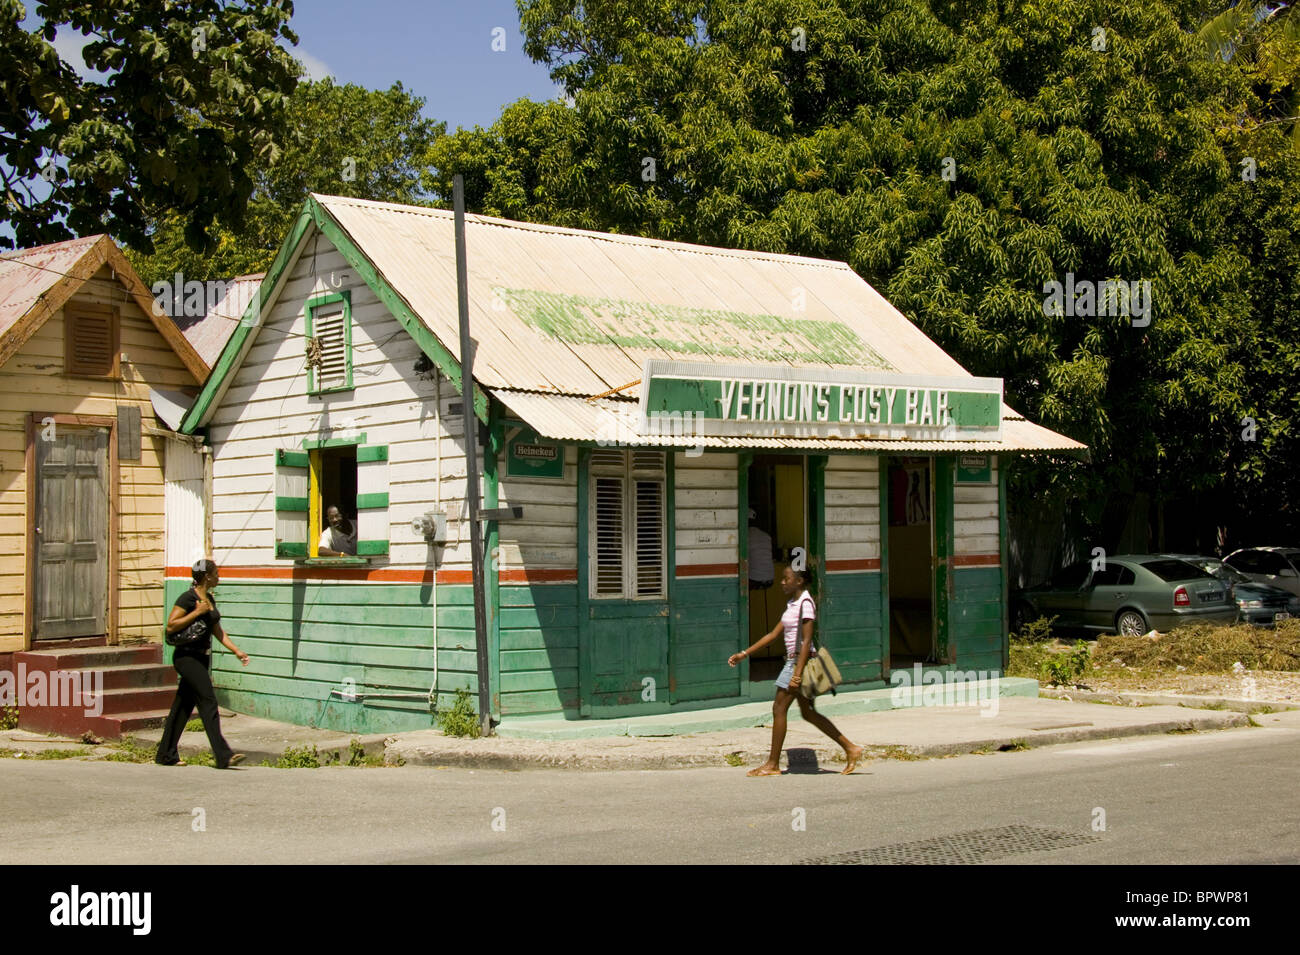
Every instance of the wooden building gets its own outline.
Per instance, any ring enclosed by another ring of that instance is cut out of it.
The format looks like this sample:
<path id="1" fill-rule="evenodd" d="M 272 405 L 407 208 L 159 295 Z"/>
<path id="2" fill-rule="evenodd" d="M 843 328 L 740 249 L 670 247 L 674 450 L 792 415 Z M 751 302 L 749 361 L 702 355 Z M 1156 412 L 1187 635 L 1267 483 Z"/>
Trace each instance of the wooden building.
<path id="1" fill-rule="evenodd" d="M 446 211 L 312 195 L 181 428 L 207 434 L 212 453 L 212 537 L 225 624 L 254 659 L 246 670 L 217 654 L 216 680 L 224 701 L 237 711 L 357 732 L 428 727 L 431 707 L 477 684 L 461 401 L 473 401 L 485 507 L 520 509 L 515 519 L 486 522 L 489 668 L 494 715 L 504 718 L 547 713 L 575 718 L 662 712 L 769 697 L 779 659 L 756 659 L 731 669 L 725 659 L 780 617 L 779 587 L 752 578 L 750 538 L 769 541 L 774 577 L 787 560 L 806 560 L 815 573 L 822 637 L 855 687 L 884 686 L 892 669 L 914 664 L 1000 671 L 1006 662 L 1004 462 L 1016 453 L 1080 451 L 1080 444 L 1028 422 L 1002 402 L 1000 380 L 973 378 L 844 264 L 467 216 L 470 322 L 476 346 L 473 383 L 463 389 L 458 354 L 453 217 Z M 356 526 L 356 556 L 316 557 L 327 508 L 337 505 Z M 185 585 L 186 567 L 173 567 L 168 597 Z"/>
<path id="2" fill-rule="evenodd" d="M 156 308 L 151 295 L 112 240 L 102 234 L 0 255 L 0 550 L 0 669 L 23 663 L 27 671 L 127 666 L 105 696 L 104 713 L 130 713 L 140 726 L 172 690 L 160 669 L 151 672 L 146 664 L 161 664 L 165 554 L 164 513 L 166 471 L 181 458 L 202 462 L 201 449 L 170 431 L 154 412 L 152 397 L 167 392 L 188 405 L 209 369 L 168 317 Z M 22 726 L 51 729 L 91 728 L 115 734 L 121 723 L 104 716 L 88 724 L 51 706 L 21 709 Z M 147 641 L 156 646 L 138 651 L 113 651 L 116 645 Z"/>

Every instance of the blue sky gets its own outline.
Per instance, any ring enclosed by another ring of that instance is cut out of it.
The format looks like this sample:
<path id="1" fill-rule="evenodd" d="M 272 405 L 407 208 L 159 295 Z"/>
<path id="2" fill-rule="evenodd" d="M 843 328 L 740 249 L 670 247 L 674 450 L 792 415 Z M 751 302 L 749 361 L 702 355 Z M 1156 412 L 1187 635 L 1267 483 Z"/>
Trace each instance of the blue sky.
<path id="1" fill-rule="evenodd" d="M 524 96 L 536 99 L 552 99 L 557 93 L 545 67 L 530 61 L 524 52 L 517 9 L 513 0 L 372 0 L 298 0 L 291 23 L 300 40 L 294 52 L 315 76 L 326 72 L 340 82 L 351 82 L 370 88 L 386 89 L 397 81 L 426 100 L 425 113 L 431 119 L 446 120 L 450 132 L 460 126 L 491 125 L 504 105 Z M 504 29 L 505 52 L 493 51 L 493 29 Z"/>
<path id="2" fill-rule="evenodd" d="M 299 44 L 290 51 L 304 63 L 313 79 L 329 74 L 342 83 L 353 83 L 374 89 L 387 89 L 397 81 L 426 100 L 425 113 L 431 119 L 447 121 L 449 132 L 460 126 L 491 125 L 504 105 L 524 96 L 536 99 L 551 99 L 558 93 L 544 66 L 531 62 L 524 53 L 517 9 L 513 0 L 297 0 L 291 26 L 299 37 Z M 85 73 L 79 51 L 84 39 L 75 31 L 64 26 L 54 44 L 65 61 Z M 25 0 L 29 15 L 23 26 L 34 29 L 36 0 Z M 493 50 L 494 31 L 500 29 L 498 46 L 504 41 L 505 51 Z"/>

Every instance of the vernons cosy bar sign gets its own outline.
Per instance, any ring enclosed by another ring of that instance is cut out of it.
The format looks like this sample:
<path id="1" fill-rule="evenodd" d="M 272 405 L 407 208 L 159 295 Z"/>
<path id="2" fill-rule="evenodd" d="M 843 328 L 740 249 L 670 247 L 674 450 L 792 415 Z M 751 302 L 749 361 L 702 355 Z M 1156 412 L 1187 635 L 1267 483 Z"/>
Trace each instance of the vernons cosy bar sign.
<path id="1" fill-rule="evenodd" d="M 647 434 L 664 432 L 666 418 L 676 429 L 678 415 L 691 426 L 676 433 L 722 436 L 818 437 L 932 440 L 1000 440 L 1001 428 L 1002 379 L 990 378 L 888 374 L 868 371 L 702 363 L 650 359 L 644 366 L 641 394 L 641 428 Z"/>

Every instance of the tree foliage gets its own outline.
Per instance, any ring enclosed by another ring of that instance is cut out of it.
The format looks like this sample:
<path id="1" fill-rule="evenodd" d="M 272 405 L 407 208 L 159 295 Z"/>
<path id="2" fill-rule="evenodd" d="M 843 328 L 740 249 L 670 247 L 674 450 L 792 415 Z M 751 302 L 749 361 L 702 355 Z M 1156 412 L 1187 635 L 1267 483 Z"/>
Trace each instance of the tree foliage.
<path id="1" fill-rule="evenodd" d="M 438 189 L 447 197 L 452 173 L 464 172 L 471 208 L 509 217 L 845 260 L 972 372 L 1005 378 L 1008 403 L 1033 419 L 1089 444 L 1093 466 L 1051 467 L 1027 475 L 1035 494 L 1057 486 L 1083 502 L 1094 528 L 1123 519 L 1106 511 L 1107 502 L 1147 495 L 1159 501 L 1211 499 L 1226 510 L 1245 492 L 1294 493 L 1295 377 L 1295 211 L 1300 208 L 1296 156 L 1277 126 L 1246 122 L 1264 108 L 1243 72 L 1208 53 L 1196 33 L 1205 5 L 1140 0 L 1120 6 L 1095 0 L 1005 3 L 910 0 L 624 0 L 596 5 L 570 0 L 519 0 L 528 53 L 549 66 L 573 103 L 513 103 L 492 128 L 458 132 L 435 145 Z M 1049 315 L 1044 284 L 1069 274 L 1082 281 L 1150 281 L 1153 300 L 1149 326 L 1124 315 Z M 1243 439 L 1246 418 L 1258 422 L 1255 440 Z"/>
<path id="2" fill-rule="evenodd" d="M 254 162 L 247 171 L 255 184 L 244 228 L 216 228 L 213 246 L 196 250 L 189 246 L 180 215 L 161 216 L 151 236 L 157 251 L 151 255 L 132 254 L 133 263 L 147 282 L 169 278 L 176 270 L 199 281 L 261 271 L 269 266 L 310 191 L 411 204 L 426 201 L 428 180 L 427 165 L 431 146 L 446 126 L 422 117 L 423 99 L 413 96 L 398 83 L 386 91 L 374 91 L 352 84 L 339 85 L 329 79 L 301 83 L 290 97 L 288 128 L 282 153 L 274 163 Z"/>
<path id="3" fill-rule="evenodd" d="M 247 171 L 257 163 L 273 163 L 281 148 L 287 102 L 300 68 L 279 41 L 298 42 L 287 25 L 294 7 L 286 0 L 44 0 L 36 6 L 40 27 L 25 30 L 26 11 L 21 0 L 0 0 L 0 174 L 5 179 L 4 215 L 21 247 L 104 231 L 138 247 L 149 248 L 148 221 L 161 213 L 178 216 L 192 245 L 208 243 L 207 228 L 214 220 L 240 229 L 254 182 Z M 89 38 L 82 53 L 90 78 L 84 78 L 58 56 L 50 41 L 70 30 Z"/>

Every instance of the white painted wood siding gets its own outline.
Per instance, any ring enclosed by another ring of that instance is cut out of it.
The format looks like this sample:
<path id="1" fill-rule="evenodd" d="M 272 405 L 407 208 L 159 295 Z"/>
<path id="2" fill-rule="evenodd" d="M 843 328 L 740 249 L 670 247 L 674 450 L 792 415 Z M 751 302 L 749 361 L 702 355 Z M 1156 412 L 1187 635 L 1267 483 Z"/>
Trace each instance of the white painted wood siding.
<path id="1" fill-rule="evenodd" d="M 954 489 L 955 529 L 954 553 L 959 556 L 976 555 L 1000 555 L 1000 545 L 997 458 L 993 457 L 992 481 L 991 485 L 956 485 Z"/>
<path id="2" fill-rule="evenodd" d="M 676 566 L 738 563 L 738 487 L 737 456 L 733 453 L 707 453 L 691 456 L 684 452 L 676 452 L 674 457 Z"/>
<path id="3" fill-rule="evenodd" d="M 827 561 L 878 559 L 880 554 L 879 458 L 873 455 L 832 455 L 828 458 L 825 473 L 825 489 L 826 557 Z"/>
<path id="4" fill-rule="evenodd" d="M 290 565 L 274 556 L 274 452 L 278 449 L 302 451 L 304 439 L 320 439 L 356 431 L 366 434 L 366 445 L 388 445 L 388 528 L 366 527 L 363 533 L 390 540 L 390 555 L 371 559 L 371 567 L 469 569 L 469 529 L 461 517 L 466 473 L 460 414 L 451 412 L 462 400 L 447 378 L 419 377 L 413 369 L 421 354 L 419 347 L 332 245 L 322 236 L 309 241 L 210 424 L 213 444 L 213 547 L 218 562 L 237 566 Z M 345 290 L 351 293 L 354 390 L 320 396 L 307 395 L 304 305 L 312 296 Z M 450 507 L 449 545 L 433 547 L 411 529 L 412 518 L 439 507 L 439 470 L 442 502 Z"/>

